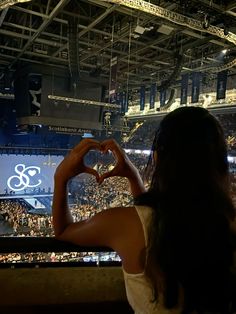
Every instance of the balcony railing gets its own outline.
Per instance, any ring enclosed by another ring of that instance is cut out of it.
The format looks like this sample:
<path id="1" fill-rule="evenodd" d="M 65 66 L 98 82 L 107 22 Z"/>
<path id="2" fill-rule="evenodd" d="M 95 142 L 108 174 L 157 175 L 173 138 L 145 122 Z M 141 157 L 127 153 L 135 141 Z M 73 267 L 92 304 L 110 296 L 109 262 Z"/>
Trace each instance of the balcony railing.
<path id="1" fill-rule="evenodd" d="M 80 253 L 89 252 L 98 253 L 98 260 L 94 261 L 86 262 L 82 260 L 76 261 L 64 261 L 48 262 L 42 261 L 26 262 L 14 262 L 0 263 L 0 268 L 5 268 L 9 266 L 16 267 L 29 267 L 31 268 L 35 266 L 38 267 L 52 267 L 85 266 L 121 266 L 121 262 L 117 261 L 103 261 L 99 258 L 101 253 L 105 252 L 108 253 L 115 252 L 110 248 L 106 247 L 82 246 L 75 245 L 67 242 L 60 241 L 52 237 L 0 237 L 0 254 L 21 253 L 43 253 L 52 252 L 56 253 L 75 252 L 82 252 Z"/>
<path id="2" fill-rule="evenodd" d="M 60 241 L 52 237 L 0 237 L 0 253 L 22 253 L 45 252 L 112 252 L 113 250 L 107 247 L 83 247 L 65 242 Z"/>

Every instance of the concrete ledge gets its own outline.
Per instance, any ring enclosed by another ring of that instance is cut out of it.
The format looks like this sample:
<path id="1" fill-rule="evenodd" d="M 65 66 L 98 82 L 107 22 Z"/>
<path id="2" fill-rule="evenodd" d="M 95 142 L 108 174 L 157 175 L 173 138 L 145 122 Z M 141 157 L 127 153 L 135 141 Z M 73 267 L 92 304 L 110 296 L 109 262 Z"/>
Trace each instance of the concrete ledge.
<path id="1" fill-rule="evenodd" d="M 0 297 L 0 313 L 4 307 L 13 306 L 56 305 L 86 303 L 117 302 L 127 302 L 126 297 L 122 271 L 121 267 L 70 267 L 58 267 L 56 268 L 35 268 L 31 269 L 23 268 L 14 268 L 0 269 L 0 275 L 2 286 Z"/>
<path id="2" fill-rule="evenodd" d="M 50 305 L 18 306 L 0 306 L 0 312 L 6 314 L 17 314 L 15 313 L 22 314 L 53 314 L 51 313 L 62 314 L 74 313 L 79 314 L 89 314 L 93 313 L 98 314 L 98 313 L 107 314 L 133 314 L 133 311 L 127 302 L 103 302 L 101 303 L 84 303 L 68 304 L 54 305 Z"/>

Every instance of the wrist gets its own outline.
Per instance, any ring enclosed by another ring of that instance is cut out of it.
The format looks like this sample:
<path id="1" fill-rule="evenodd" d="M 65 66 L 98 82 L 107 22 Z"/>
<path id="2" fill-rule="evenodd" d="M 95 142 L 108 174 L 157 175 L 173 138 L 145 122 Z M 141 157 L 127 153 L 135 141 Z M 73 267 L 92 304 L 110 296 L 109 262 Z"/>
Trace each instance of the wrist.
<path id="1" fill-rule="evenodd" d="M 64 178 L 62 178 L 64 177 L 56 174 L 54 176 L 54 187 L 59 186 L 66 187 L 69 180 L 70 179 Z"/>
<path id="2" fill-rule="evenodd" d="M 140 180 L 141 178 L 138 170 L 136 169 L 138 168 L 136 168 L 132 169 L 132 173 L 131 171 L 127 176 L 127 178 L 130 182 Z"/>

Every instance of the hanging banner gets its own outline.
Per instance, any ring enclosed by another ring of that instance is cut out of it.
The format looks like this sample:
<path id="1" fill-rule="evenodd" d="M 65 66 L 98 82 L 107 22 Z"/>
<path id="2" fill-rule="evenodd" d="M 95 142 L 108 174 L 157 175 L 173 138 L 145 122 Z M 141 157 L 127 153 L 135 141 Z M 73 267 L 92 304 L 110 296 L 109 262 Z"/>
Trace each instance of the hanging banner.
<path id="1" fill-rule="evenodd" d="M 149 108 L 152 109 L 153 109 L 155 105 L 156 91 L 156 83 L 152 83 L 154 84 L 151 84 L 150 91 L 150 104 Z"/>
<path id="2" fill-rule="evenodd" d="M 198 103 L 199 101 L 200 85 L 200 73 L 198 72 L 196 72 L 192 74 L 192 97 L 191 102 L 194 103 Z"/>
<path id="3" fill-rule="evenodd" d="M 120 97 L 121 112 L 124 113 L 128 111 L 128 100 L 127 93 L 128 92 L 124 91 L 118 94 L 120 94 L 119 98 Z"/>
<path id="4" fill-rule="evenodd" d="M 165 105 L 166 99 L 166 90 L 160 90 L 160 107 L 163 107 Z"/>
<path id="5" fill-rule="evenodd" d="M 225 70 L 218 73 L 217 80 L 217 93 L 216 98 L 217 100 L 221 99 L 225 99 L 226 95 L 227 80 L 228 72 L 229 71 Z"/>
<path id="6" fill-rule="evenodd" d="M 187 104 L 188 91 L 188 87 L 189 75 L 188 73 L 182 75 L 181 86 L 181 93 L 180 102 L 181 106 L 183 104 Z"/>
<path id="7" fill-rule="evenodd" d="M 123 93 L 124 92 L 120 92 L 116 94 L 116 104 L 120 106 L 120 112 L 122 112 L 123 98 L 122 99 Z"/>
<path id="8" fill-rule="evenodd" d="M 140 88 L 140 111 L 144 110 L 145 104 L 145 87 L 143 84 Z"/>
<path id="9" fill-rule="evenodd" d="M 113 58 L 112 58 L 110 62 L 110 74 L 109 91 L 109 97 L 110 103 L 113 103 L 115 98 L 117 83 L 117 79 L 118 61 L 117 56 Z"/>
<path id="10" fill-rule="evenodd" d="M 42 76 L 38 74 L 27 74 L 22 75 L 17 75 L 14 84 L 15 89 L 14 90 L 16 106 L 16 113 L 18 117 L 31 116 L 40 116 L 40 113 L 42 101 Z"/>

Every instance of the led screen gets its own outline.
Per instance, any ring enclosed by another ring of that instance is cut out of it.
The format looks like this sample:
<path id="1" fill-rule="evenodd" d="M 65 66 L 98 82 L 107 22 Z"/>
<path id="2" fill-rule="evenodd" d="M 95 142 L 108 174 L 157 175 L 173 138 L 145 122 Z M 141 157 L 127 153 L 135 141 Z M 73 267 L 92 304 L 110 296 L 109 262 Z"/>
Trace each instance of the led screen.
<path id="1" fill-rule="evenodd" d="M 0 167 L 1 171 L 0 182 L 0 194 L 10 194 L 8 193 L 21 194 L 44 193 L 44 192 L 48 193 L 53 192 L 53 178 L 56 167 L 60 163 L 64 156 L 36 155 L 12 155 L 2 154 L 0 157 Z"/>

